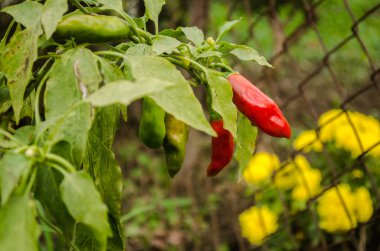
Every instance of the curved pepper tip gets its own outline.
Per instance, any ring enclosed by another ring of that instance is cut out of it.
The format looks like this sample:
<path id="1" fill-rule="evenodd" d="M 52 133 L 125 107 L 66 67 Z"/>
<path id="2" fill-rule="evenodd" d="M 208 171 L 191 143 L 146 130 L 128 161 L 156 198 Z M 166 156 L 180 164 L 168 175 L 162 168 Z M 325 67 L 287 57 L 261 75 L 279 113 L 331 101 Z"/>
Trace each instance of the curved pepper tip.
<path id="1" fill-rule="evenodd" d="M 207 177 L 211 177 L 216 176 L 219 172 L 221 170 L 217 170 L 209 166 L 207 170 Z"/>
<path id="2" fill-rule="evenodd" d="M 168 171 L 168 174 L 170 178 L 174 178 L 174 176 L 178 173 L 176 172 Z"/>
<path id="3" fill-rule="evenodd" d="M 289 124 L 288 124 L 286 120 L 286 124 L 283 131 L 284 132 L 282 137 L 284 137 L 290 139 L 292 134 L 291 128 Z"/>

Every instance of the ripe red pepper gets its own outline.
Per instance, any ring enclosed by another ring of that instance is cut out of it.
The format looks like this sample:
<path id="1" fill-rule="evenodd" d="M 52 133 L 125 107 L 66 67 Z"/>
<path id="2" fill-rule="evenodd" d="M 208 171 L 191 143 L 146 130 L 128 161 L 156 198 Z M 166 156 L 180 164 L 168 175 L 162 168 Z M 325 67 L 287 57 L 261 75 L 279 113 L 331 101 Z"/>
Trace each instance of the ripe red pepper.
<path id="1" fill-rule="evenodd" d="M 248 80 L 243 76 L 238 73 L 233 73 L 227 78 L 232 87 L 233 93 L 233 100 L 239 111 L 245 115 L 251 122 L 264 132 L 272 136 L 290 138 L 291 136 L 291 128 L 276 103 L 262 92 Z"/>
<path id="2" fill-rule="evenodd" d="M 227 130 L 223 128 L 223 122 L 222 118 L 217 120 L 212 120 L 211 123 L 212 128 L 217 132 L 217 137 L 212 137 L 212 158 L 207 170 L 207 176 L 214 176 L 220 172 L 231 160 L 233 155 L 234 147 L 234 142 L 232 134 Z"/>

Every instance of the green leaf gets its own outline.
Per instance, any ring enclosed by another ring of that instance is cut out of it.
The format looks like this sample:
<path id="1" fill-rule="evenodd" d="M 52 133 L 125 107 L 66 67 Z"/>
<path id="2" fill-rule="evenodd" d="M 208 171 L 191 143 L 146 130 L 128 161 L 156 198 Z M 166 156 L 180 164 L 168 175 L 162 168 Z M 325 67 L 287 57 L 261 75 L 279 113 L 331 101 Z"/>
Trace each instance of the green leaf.
<path id="1" fill-rule="evenodd" d="M 119 122 L 120 112 L 118 106 L 114 105 L 112 106 L 97 108 L 94 122 L 90 132 L 89 136 L 86 160 L 84 166 L 94 177 L 96 185 L 108 207 L 111 214 L 116 217 L 120 216 L 121 193 L 122 185 L 122 177 L 120 168 L 114 157 L 112 150 L 113 141 Z"/>
<path id="2" fill-rule="evenodd" d="M 123 73 L 122 72 L 118 67 L 107 60 L 101 57 L 98 57 L 97 60 L 99 61 L 100 65 L 100 72 L 103 78 L 103 81 L 107 84 L 111 82 L 124 79 Z"/>
<path id="3" fill-rule="evenodd" d="M 71 146 L 71 152 L 69 153 L 74 164 L 78 167 L 80 166 L 84 158 L 87 141 L 88 133 L 91 127 L 92 120 L 91 113 L 91 106 L 87 103 L 82 103 L 73 107 L 58 117 L 54 117 L 43 122 L 43 128 L 49 128 L 49 137 L 48 142 L 51 146 L 62 140 L 67 141 Z"/>
<path id="4" fill-rule="evenodd" d="M 14 24 L 12 21 L 8 26 L 0 42 L 0 55 L 3 55 L 5 47 L 12 30 L 14 28 Z M 4 57 L 0 56 L 0 88 L 2 84 L 5 84 L 5 76 L 3 72 L 4 64 L 3 58 Z M 1 102 L 1 97 L 0 99 L 0 104 Z"/>
<path id="5" fill-rule="evenodd" d="M 217 51 L 206 51 L 204 52 L 197 56 L 199 57 L 196 58 L 203 58 L 216 57 L 221 58 L 223 54 Z"/>
<path id="6" fill-rule="evenodd" d="M 241 46 L 241 47 L 234 49 L 231 52 L 230 50 L 230 54 L 234 55 L 240 59 L 246 61 L 256 61 L 258 64 L 266 66 L 273 68 L 273 66 L 267 62 L 267 61 L 265 57 L 259 55 L 257 51 L 247 46 Z"/>
<path id="7" fill-rule="evenodd" d="M 67 0 L 47 0 L 43 8 L 42 13 L 41 19 L 43 28 L 44 28 L 47 40 L 48 39 L 49 39 L 56 29 L 57 25 L 68 8 Z"/>
<path id="8" fill-rule="evenodd" d="M 28 145 L 33 142 L 35 131 L 35 127 L 30 125 L 26 125 L 26 126 L 21 127 L 17 129 L 14 135 L 17 139 L 26 145 Z"/>
<path id="9" fill-rule="evenodd" d="M 99 58 L 100 66 L 100 70 L 103 77 L 103 81 L 107 84 L 116 81 L 125 79 L 125 77 L 122 72 L 117 66 L 102 58 Z M 123 105 L 119 105 L 120 112 L 122 113 L 123 117 L 124 120 L 127 121 L 127 107 Z"/>
<path id="10" fill-rule="evenodd" d="M 217 43 L 222 37 L 223 37 L 225 33 L 231 29 L 242 20 L 241 19 L 240 17 L 238 20 L 227 21 L 222 24 L 218 29 L 218 36 L 216 40 Z"/>
<path id="11" fill-rule="evenodd" d="M 0 101 L 0 114 L 5 113 L 12 105 L 11 100 L 5 100 L 4 102 Z"/>
<path id="12" fill-rule="evenodd" d="M 153 51 L 153 47 L 148 45 L 142 44 L 136 44 L 136 45 L 131 47 L 127 50 L 126 55 L 131 56 L 142 56 L 151 55 L 155 55 L 155 53 Z"/>
<path id="13" fill-rule="evenodd" d="M 33 64 L 37 57 L 37 40 L 38 36 L 34 29 L 28 29 L 18 32 L 14 35 L 5 49 L 3 56 L 3 61 L 7 63 L 4 66 L 4 72 L 8 81 L 8 85 L 16 121 L 18 123 L 21 117 L 20 116 L 24 103 L 24 95 L 28 84 L 32 76 L 32 72 Z"/>
<path id="14" fill-rule="evenodd" d="M 146 25 L 146 23 L 148 20 L 149 19 L 145 16 L 144 16 L 137 18 L 133 18 L 134 21 L 139 28 L 144 29 Z"/>
<path id="15" fill-rule="evenodd" d="M 102 80 L 97 64 L 98 58 L 93 52 L 86 48 L 80 47 L 75 52 L 71 57 L 71 63 L 73 64 L 74 72 L 76 79 L 78 85 L 83 97 L 85 97 L 89 94 L 95 92 L 99 87 L 99 85 Z"/>
<path id="16" fill-rule="evenodd" d="M 77 223 L 75 226 L 75 237 L 73 237 L 73 240 L 75 240 L 75 244 L 79 251 L 85 250 L 96 251 L 101 251 L 110 250 L 108 246 L 108 241 L 105 247 L 104 242 L 104 240 L 100 240 L 94 237 L 94 231 L 88 226 L 81 223 Z"/>
<path id="17" fill-rule="evenodd" d="M 44 100 L 45 104 L 45 117 L 48 119 L 61 116 L 63 114 L 74 104 L 81 100 L 82 93 L 79 88 L 75 74 L 74 68 L 75 64 L 75 59 L 73 63 L 73 61 L 76 50 L 70 50 L 62 55 L 62 59 L 56 59 L 49 73 L 49 78 L 46 84 L 45 96 Z"/>
<path id="18" fill-rule="evenodd" d="M 56 224 L 62 232 L 66 240 L 67 241 L 71 241 L 72 238 L 75 221 L 68 212 L 66 207 L 61 198 L 59 186 L 63 178 L 62 174 L 48 166 L 40 165 L 38 169 L 35 185 L 34 193 L 36 198 L 43 206 L 48 215 L 51 222 L 55 222 Z"/>
<path id="19" fill-rule="evenodd" d="M 181 29 L 180 27 L 176 29 L 164 29 L 159 32 L 159 35 L 167 36 L 178 39 L 178 40 L 183 41 L 184 37 L 185 39 L 185 35 L 184 33 Z"/>
<path id="20" fill-rule="evenodd" d="M 63 158 L 67 160 L 68 162 L 73 163 L 74 163 L 73 157 L 72 154 L 72 148 L 71 144 L 63 139 L 54 144 L 51 148 L 50 152 L 62 157 Z M 47 143 L 46 145 L 48 145 Z"/>
<path id="21" fill-rule="evenodd" d="M 1 76 L 0 81 L 0 114 L 5 113 L 12 105 L 11 99 L 10 95 L 9 90 L 5 83 L 5 76 L 3 75 L 2 71 L 0 74 L 2 74 L 3 76 Z M 1 50 L 0 53 L 1 55 Z M 0 59 L 1 61 L 1 56 Z"/>
<path id="22" fill-rule="evenodd" d="M 153 41 L 153 51 L 158 55 L 162 55 L 160 54 L 166 53 L 170 54 L 171 53 L 180 45 L 181 45 L 181 42 L 174 38 L 167 36 L 158 35 Z"/>
<path id="23" fill-rule="evenodd" d="M 177 40 L 181 41 L 186 42 L 186 39 L 191 42 L 195 44 L 193 45 L 199 46 L 203 43 L 204 39 L 204 36 L 203 31 L 196 27 L 179 27 L 176 29 L 165 29 L 159 32 L 159 35 L 166 36 L 177 39 Z"/>
<path id="24" fill-rule="evenodd" d="M 197 27 L 180 27 L 179 29 L 184 33 L 187 39 L 194 43 L 194 45 L 199 46 L 203 43 L 204 39 L 204 35 L 202 30 Z"/>
<path id="25" fill-rule="evenodd" d="M 174 83 L 167 81 L 162 81 L 158 79 L 148 78 L 140 79 L 135 83 L 126 80 L 113 82 L 106 85 L 101 88 L 96 92 L 89 96 L 86 100 L 95 106 L 105 106 L 119 103 L 123 104 L 127 106 L 132 102 L 145 96 L 159 91 L 168 89 Z"/>
<path id="26" fill-rule="evenodd" d="M 34 93 L 31 93 L 30 95 L 24 98 L 23 106 L 22 107 L 20 113 L 20 118 L 24 118 L 27 117 L 33 120 L 34 116 L 34 109 L 33 104 L 34 104 L 32 100 L 34 100 Z"/>
<path id="27" fill-rule="evenodd" d="M 157 33 L 158 31 L 158 18 L 164 4 L 165 4 L 165 0 L 144 0 L 145 5 L 146 9 L 146 16 L 155 23 L 156 31 Z"/>
<path id="28" fill-rule="evenodd" d="M 175 84 L 169 88 L 166 88 L 161 91 L 150 93 L 148 96 L 152 98 L 158 105 L 177 119 L 182 121 L 192 127 L 213 136 L 216 135 L 204 115 L 201 105 L 195 96 L 190 86 L 175 66 L 165 59 L 160 57 L 148 56 L 132 57 L 125 57 L 131 67 L 133 76 L 137 79 L 150 78 L 159 79 L 159 82 L 163 83 L 168 82 Z"/>
<path id="29" fill-rule="evenodd" d="M 256 61 L 258 64 L 266 66 L 273 68 L 273 66 L 266 61 L 265 57 L 259 55 L 257 51 L 250 47 L 243 45 L 238 45 L 231 43 L 225 42 L 221 42 L 220 44 L 219 51 L 226 53 L 229 53 L 237 57 L 242 60 L 247 61 Z"/>
<path id="30" fill-rule="evenodd" d="M 240 174 L 248 164 L 250 158 L 251 158 L 255 148 L 257 133 L 257 128 L 252 125 L 250 121 L 244 116 L 240 114 L 237 126 L 237 136 L 236 140 L 237 144 L 235 153 L 235 157 L 239 164 Z"/>
<path id="31" fill-rule="evenodd" d="M 115 105 L 107 107 L 97 108 L 94 122 L 89 135 L 87 154 L 84 165 L 85 170 L 88 170 L 92 175 L 95 181 L 96 186 L 107 206 L 109 210 L 109 217 L 113 236 L 107 242 L 109 249 L 112 245 L 112 250 L 124 250 L 123 236 L 120 221 L 122 182 L 122 176 L 121 169 L 115 159 L 112 151 L 112 147 L 115 134 L 119 124 L 120 110 L 118 106 Z"/>
<path id="32" fill-rule="evenodd" d="M 31 165 L 31 161 L 23 156 L 23 155 L 11 152 L 6 152 L 0 160 L 0 173 L 1 195 L 1 205 L 6 204 L 11 194 L 17 185 L 22 175 Z"/>
<path id="33" fill-rule="evenodd" d="M 42 12 L 43 6 L 43 5 L 35 1 L 25 1 L 25 2 L 7 7 L 1 10 L 1 12 L 5 12 L 9 14 L 14 18 L 16 22 L 20 23 L 27 28 L 34 28 L 39 24 Z"/>
<path id="34" fill-rule="evenodd" d="M 120 219 L 115 219 L 111 216 L 109 216 L 109 221 L 111 228 L 112 233 L 112 237 L 107 240 L 107 248 L 108 250 L 117 251 L 122 251 L 126 250 L 125 247 L 124 241 L 125 237 L 123 233 L 123 227 L 121 224 L 121 223 Z"/>
<path id="35" fill-rule="evenodd" d="M 10 250 L 15 251 L 38 251 L 38 240 L 40 233 L 40 229 L 35 218 L 36 216 L 36 211 L 34 202 L 29 199 L 26 195 L 22 196 L 12 197 L 4 206 L 0 208 L 0 249 L 6 251 Z"/>
<path id="36" fill-rule="evenodd" d="M 186 82 L 186 85 L 180 84 L 171 88 L 167 89 L 167 91 L 163 91 L 149 95 L 161 108 L 172 115 L 177 119 L 182 121 L 188 125 L 194 128 L 204 132 L 212 136 L 216 135 L 208 122 L 205 117 L 201 106 L 199 102 L 196 98 L 190 86 Z"/>
<path id="37" fill-rule="evenodd" d="M 220 115 L 222 116 L 224 124 L 224 128 L 231 132 L 232 135 L 236 138 L 236 130 L 237 111 L 236 107 L 232 101 L 233 94 L 231 86 L 226 78 L 223 77 L 216 73 L 209 71 L 207 75 L 207 79 L 210 91 L 211 91 L 211 105 L 212 109 L 216 111 Z"/>
<path id="38" fill-rule="evenodd" d="M 107 208 L 102 201 L 99 193 L 96 189 L 91 179 L 87 173 L 82 172 L 66 174 L 60 186 L 60 188 L 62 199 L 66 206 L 69 212 L 78 222 L 83 224 L 91 229 L 95 240 L 101 245 L 100 250 L 106 250 L 107 237 L 111 235 L 110 226 L 107 219 Z"/>
<path id="39" fill-rule="evenodd" d="M 120 13 L 124 12 L 123 7 L 122 0 L 94 0 L 94 1 L 103 5 L 104 6 L 103 9 L 107 9 L 114 10 L 119 13 Z"/>

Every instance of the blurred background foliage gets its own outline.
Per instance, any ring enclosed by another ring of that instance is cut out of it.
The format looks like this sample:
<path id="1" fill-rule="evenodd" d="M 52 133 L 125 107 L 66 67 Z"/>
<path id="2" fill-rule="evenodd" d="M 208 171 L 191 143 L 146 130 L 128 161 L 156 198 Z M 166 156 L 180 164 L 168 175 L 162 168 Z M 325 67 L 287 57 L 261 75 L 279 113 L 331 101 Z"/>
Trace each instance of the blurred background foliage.
<path id="1" fill-rule="evenodd" d="M 230 59 L 236 70 L 243 73 L 281 106 L 293 129 L 293 136 L 290 141 L 275 138 L 259 133 L 256 151 L 244 172 L 238 170 L 237 163 L 233 162 L 215 178 L 206 178 L 206 169 L 210 159 L 210 138 L 192 129 L 187 146 L 186 159 L 182 169 L 174 179 L 170 179 L 166 172 L 162 150 L 152 150 L 145 147 L 138 138 L 138 126 L 141 114 L 141 102 L 136 102 L 128 108 L 128 122 L 122 122 L 114 147 L 117 159 L 122 167 L 124 178 L 122 220 L 126 237 L 127 250 L 219 250 L 379 250 L 380 153 L 380 42 L 380 0 L 194 0 L 190 1 L 167 0 L 159 19 L 161 28 L 174 28 L 180 26 L 199 26 L 207 36 L 215 37 L 218 28 L 224 21 L 242 19 L 224 39 L 239 44 L 246 44 L 254 48 L 274 65 L 275 69 L 264 68 L 253 62 L 240 62 Z M 133 16 L 142 16 L 145 10 L 143 0 L 124 0 L 126 10 Z M 194 89 L 197 96 L 205 103 L 204 89 Z M 1 19 L 0 24 L 0 33 L 4 33 L 9 20 Z M 0 1 L 1 7 L 18 2 L 13 0 Z"/>
<path id="2" fill-rule="evenodd" d="M 160 28 L 174 28 L 178 26 L 200 26 L 208 37 L 214 37 L 223 21 L 241 19 L 240 23 L 224 39 L 239 44 L 246 44 L 254 48 L 274 65 L 276 69 L 266 69 L 252 62 L 238 62 L 231 58 L 236 70 L 243 73 L 280 104 L 293 129 L 293 140 L 276 139 L 259 133 L 255 156 L 242 174 L 234 162 L 215 178 L 206 178 L 206 170 L 210 157 L 210 138 L 196 131 L 191 131 L 185 163 L 178 175 L 172 181 L 165 172 L 162 150 L 153 151 L 143 146 L 139 140 L 137 130 L 142 106 L 139 102 L 129 107 L 129 121 L 121 127 L 115 149 L 125 176 L 123 218 L 128 249 L 133 250 L 361 250 L 379 250 L 379 229 L 380 141 L 380 87 L 379 83 L 380 47 L 380 4 L 378 0 L 322 0 L 318 1 L 304 0 L 195 0 L 191 1 L 167 0 L 160 17 Z M 144 12 L 143 1 L 135 0 L 126 2 L 126 9 L 133 15 L 141 16 Z M 203 90 L 194 90 L 203 102 L 205 98 Z"/>

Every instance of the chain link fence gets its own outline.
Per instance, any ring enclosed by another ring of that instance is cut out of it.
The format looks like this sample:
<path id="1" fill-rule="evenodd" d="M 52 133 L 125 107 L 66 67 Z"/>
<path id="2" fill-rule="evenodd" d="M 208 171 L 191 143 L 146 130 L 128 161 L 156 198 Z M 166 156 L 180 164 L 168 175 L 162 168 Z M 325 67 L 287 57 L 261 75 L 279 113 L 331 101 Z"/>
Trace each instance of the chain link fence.
<path id="1" fill-rule="evenodd" d="M 201 0 L 187 1 L 168 0 L 162 14 L 162 28 L 198 25 L 209 35 L 216 34 L 218 25 L 224 21 L 242 18 L 241 22 L 223 39 L 240 44 L 247 44 L 265 56 L 275 68 L 263 68 L 254 63 L 236 62 L 235 70 L 240 71 L 278 103 L 292 126 L 294 134 L 291 141 L 259 135 L 255 154 L 265 152 L 276 156 L 281 162 L 271 175 L 269 181 L 252 187 L 244 182 L 236 183 L 236 168 L 230 167 L 223 177 L 204 179 L 204 169 L 209 157 L 209 137 L 191 131 L 185 166 L 171 184 L 170 196 L 185 196 L 192 200 L 190 211 L 194 216 L 191 224 L 174 228 L 158 238 L 162 246 L 176 236 L 183 241 L 177 250 L 380 250 L 379 232 L 380 190 L 380 128 L 379 124 L 380 112 L 380 2 L 376 0 L 365 1 L 357 0 L 241 0 Z M 245 239 L 239 217 L 250 207 L 262 208 L 266 206 L 277 211 L 277 229 L 271 232 L 264 210 L 258 212 L 258 223 L 248 222 L 259 226 L 251 231 L 251 235 L 262 235 L 265 241 L 253 244 Z M 298 186 L 302 188 L 302 203 L 294 203 L 295 188 L 278 189 L 278 180 L 290 180 L 292 175 L 297 175 Z M 129 1 L 130 12 L 142 14 L 144 10 L 143 1 Z M 368 190 L 371 203 L 363 203 L 363 198 L 348 196 L 364 189 Z M 333 126 L 341 138 L 325 137 Z M 306 130 L 309 136 L 301 145 L 295 143 Z M 331 229 L 330 223 L 345 224 L 345 229 Z M 323 222 L 323 200 L 329 217 Z M 367 214 L 367 218 L 358 216 L 369 210 L 369 204 L 374 211 Z M 305 159 L 309 167 L 305 168 L 305 161 L 298 161 L 300 155 Z M 374 124 L 374 132 L 368 129 L 368 124 Z M 347 145 L 338 144 L 340 139 Z M 289 165 L 295 170 L 289 172 Z"/>
<path id="2" fill-rule="evenodd" d="M 360 125 L 353 117 L 353 111 L 359 111 L 367 115 L 379 116 L 380 101 L 380 70 L 379 65 L 380 47 L 370 41 L 380 39 L 380 28 L 369 28 L 380 16 L 380 2 L 373 1 L 357 8 L 358 2 L 346 0 L 338 1 L 294 1 L 284 6 L 284 1 L 267 1 L 268 5 L 257 8 L 258 2 L 245 0 L 246 1 L 224 1 L 230 8 L 229 16 L 233 17 L 238 9 L 244 10 L 248 20 L 247 36 L 244 43 L 252 43 L 255 48 L 263 48 L 266 40 L 260 37 L 260 25 L 269 25 L 272 32 L 272 50 L 270 60 L 276 69 L 264 69 L 255 83 L 271 92 L 280 103 L 283 110 L 295 127 L 304 128 L 314 131 L 316 136 L 306 144 L 295 151 L 285 150 L 278 146 L 278 142 L 265 142 L 260 138 L 259 147 L 266 144 L 265 149 L 271 148 L 273 152 L 282 151 L 281 158 L 286 160 L 274 174 L 271 180 L 275 183 L 277 175 L 287 168 L 289 163 L 293 163 L 308 194 L 306 203 L 302 210 L 293 210 L 282 191 L 278 192 L 278 200 L 282 203 L 283 215 L 278 232 L 284 231 L 288 234 L 284 239 L 293 243 L 292 248 L 302 250 L 306 247 L 310 250 L 380 250 L 380 242 L 372 234 L 378 232 L 379 210 L 379 177 L 375 170 L 380 168 L 379 162 L 371 162 L 371 153 L 380 146 L 380 136 L 373 133 L 370 146 L 363 141 Z M 374 213 L 369 220 L 355 228 L 356 224 L 350 211 L 350 206 L 341 189 L 336 188 L 338 184 L 348 182 L 346 177 L 354 170 L 363 171 L 362 183 L 369 189 L 373 203 Z M 321 139 L 321 132 L 330 125 L 339 121 L 346 120 L 352 131 L 346 140 L 359 149 L 352 162 L 347 163 L 343 166 L 334 159 L 325 140 Z M 343 207 L 343 214 L 331 221 L 339 221 L 341 217 L 346 217 L 352 226 L 351 230 L 340 234 L 337 239 L 322 229 L 317 207 L 318 200 L 334 188 L 339 199 L 336 207 Z M 310 147 L 317 143 L 322 144 L 323 152 L 319 154 L 326 164 L 321 183 L 323 188 L 317 193 L 312 194 L 308 178 L 295 159 L 297 155 L 302 154 L 309 158 Z M 308 217 L 313 221 L 308 225 L 314 226 L 314 236 L 305 237 L 309 232 L 299 224 L 300 219 Z M 335 113 L 322 123 L 319 118 L 326 110 L 335 109 Z M 255 194 L 259 195 L 270 189 L 271 184 L 256 190 Z M 272 250 L 264 242 L 263 250 Z M 242 71 L 251 72 L 246 66 L 242 66 Z M 298 24 L 294 25 L 293 19 L 299 18 Z M 286 7 L 288 16 L 281 13 Z M 309 239 L 309 244 L 301 243 Z"/>

